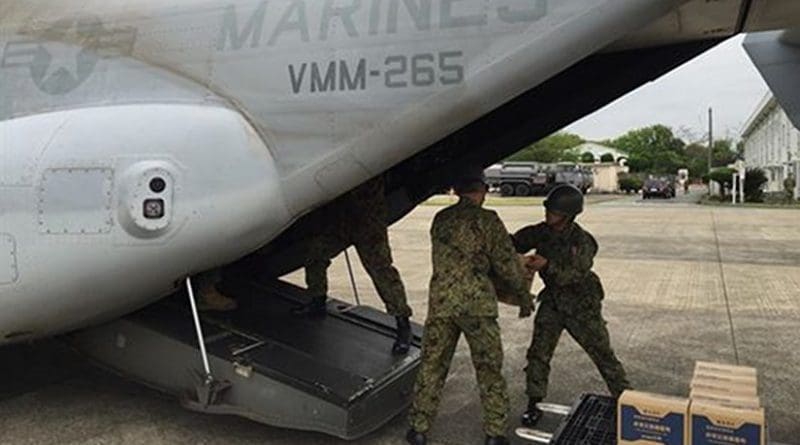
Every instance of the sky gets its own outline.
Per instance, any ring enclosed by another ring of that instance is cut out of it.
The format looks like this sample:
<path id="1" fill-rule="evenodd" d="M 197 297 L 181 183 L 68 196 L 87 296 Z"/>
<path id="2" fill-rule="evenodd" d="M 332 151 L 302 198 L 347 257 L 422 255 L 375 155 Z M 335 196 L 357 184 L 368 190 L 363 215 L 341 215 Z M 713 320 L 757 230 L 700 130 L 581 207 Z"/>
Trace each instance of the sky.
<path id="1" fill-rule="evenodd" d="M 645 85 L 592 114 L 568 126 L 563 130 L 575 133 L 588 140 L 600 140 L 614 138 L 634 129 L 656 124 L 663 124 L 673 128 L 677 135 L 687 142 L 694 142 L 707 137 L 709 106 L 714 109 L 714 137 L 738 139 L 746 122 L 768 90 L 767 86 L 741 46 L 745 36 L 736 36 L 655 81 Z"/>

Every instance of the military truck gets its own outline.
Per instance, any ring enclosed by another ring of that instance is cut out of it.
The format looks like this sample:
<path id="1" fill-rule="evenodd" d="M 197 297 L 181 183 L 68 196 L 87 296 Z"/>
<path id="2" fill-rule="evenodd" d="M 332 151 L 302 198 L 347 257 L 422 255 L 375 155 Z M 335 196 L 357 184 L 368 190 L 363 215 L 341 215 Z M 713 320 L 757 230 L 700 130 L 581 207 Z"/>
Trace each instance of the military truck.
<path id="1" fill-rule="evenodd" d="M 548 191 L 553 180 L 551 175 L 543 169 L 542 165 L 538 163 L 528 162 L 508 162 L 501 164 L 497 164 L 490 167 L 485 171 L 487 182 L 492 188 L 498 191 L 503 196 L 525 196 L 545 194 Z"/>
<path id="2" fill-rule="evenodd" d="M 593 177 L 591 170 L 579 166 L 573 163 L 548 164 L 532 162 L 508 162 L 501 164 L 495 164 L 485 170 L 487 181 L 491 188 L 497 191 L 503 196 L 520 196 L 545 195 L 556 185 L 566 183 L 574 185 L 585 193 L 592 187 Z"/>
<path id="3" fill-rule="evenodd" d="M 585 195 L 593 186 L 594 177 L 591 168 L 566 162 L 562 162 L 554 165 L 551 169 L 555 172 L 554 177 L 554 184 L 570 184 L 581 190 Z"/>

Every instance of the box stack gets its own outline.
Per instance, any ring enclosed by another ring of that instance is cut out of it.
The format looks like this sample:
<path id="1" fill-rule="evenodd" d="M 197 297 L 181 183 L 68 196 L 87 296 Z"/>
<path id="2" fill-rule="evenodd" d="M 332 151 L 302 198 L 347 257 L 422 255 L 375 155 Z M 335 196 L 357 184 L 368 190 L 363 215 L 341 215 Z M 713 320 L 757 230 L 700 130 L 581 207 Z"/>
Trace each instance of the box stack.
<path id="1" fill-rule="evenodd" d="M 765 413 L 758 396 L 757 372 L 754 368 L 703 362 L 697 362 L 691 384 L 690 405 L 690 431 L 693 445 L 765 445 Z"/>
<path id="2" fill-rule="evenodd" d="M 626 390 L 618 401 L 618 422 L 617 427 L 618 445 L 643 445 L 766 445 L 765 413 L 758 395 L 758 376 L 754 368 L 703 362 L 697 362 L 691 384 L 691 391 L 689 399 Z"/>
<path id="3" fill-rule="evenodd" d="M 631 444 L 649 445 L 653 444 L 682 445 L 688 443 L 688 417 L 689 399 L 635 391 L 625 391 L 618 401 L 618 445 Z"/>

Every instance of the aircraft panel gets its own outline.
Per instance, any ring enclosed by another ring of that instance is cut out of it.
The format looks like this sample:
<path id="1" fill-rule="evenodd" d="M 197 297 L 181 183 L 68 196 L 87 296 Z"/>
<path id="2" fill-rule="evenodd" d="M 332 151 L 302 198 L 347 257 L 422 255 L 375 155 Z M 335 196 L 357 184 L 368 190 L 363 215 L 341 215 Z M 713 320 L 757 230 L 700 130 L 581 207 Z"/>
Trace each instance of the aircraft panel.
<path id="1" fill-rule="evenodd" d="M 739 32 L 738 26 L 741 13 L 748 2 L 747 0 L 721 0 L 717 1 L 697 0 L 692 0 L 653 23 L 640 30 L 629 35 L 607 48 L 606 52 L 666 45 L 691 41 L 728 37 Z"/>
<path id="2" fill-rule="evenodd" d="M 753 0 L 750 12 L 745 23 L 745 32 L 751 32 L 771 30 L 775 30 L 800 26 L 800 3 L 796 0 Z"/>
<path id="3" fill-rule="evenodd" d="M 110 232 L 114 221 L 112 206 L 112 198 L 114 182 L 113 170 L 109 168 L 68 168 L 50 169 L 44 172 L 39 185 L 39 233 L 51 235 L 74 234 L 101 234 Z"/>
<path id="4" fill-rule="evenodd" d="M 0 233 L 0 286 L 13 283 L 18 279 L 18 271 L 16 255 L 16 243 L 14 238 L 10 234 Z"/>

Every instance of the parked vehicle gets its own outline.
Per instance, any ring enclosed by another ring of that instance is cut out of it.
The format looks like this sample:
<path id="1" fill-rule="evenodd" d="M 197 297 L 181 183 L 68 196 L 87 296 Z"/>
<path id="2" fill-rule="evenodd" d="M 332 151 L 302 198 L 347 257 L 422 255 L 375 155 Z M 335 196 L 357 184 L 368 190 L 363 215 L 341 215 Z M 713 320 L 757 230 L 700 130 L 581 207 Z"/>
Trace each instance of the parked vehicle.
<path id="1" fill-rule="evenodd" d="M 500 192 L 501 196 L 519 196 L 546 195 L 555 185 L 564 183 L 573 184 L 585 193 L 592 188 L 593 180 L 592 171 L 570 163 L 554 164 L 544 164 L 532 162 L 510 162 L 502 164 L 495 164 L 485 170 L 486 179 L 490 187 Z"/>
<path id="2" fill-rule="evenodd" d="M 573 163 L 560 163 L 550 168 L 555 172 L 554 179 L 554 184 L 570 184 L 578 188 L 585 194 L 592 188 L 594 179 L 591 169 L 582 167 Z"/>
<path id="3" fill-rule="evenodd" d="M 621 191 L 627 194 L 632 192 L 637 194 L 643 187 L 644 183 L 639 177 L 631 175 L 627 175 L 619 178 L 618 183 Z"/>
<path id="4" fill-rule="evenodd" d="M 655 197 L 659 197 L 667 199 L 674 198 L 676 194 L 672 181 L 667 178 L 650 178 L 645 181 L 642 190 L 643 199 L 649 199 Z"/>
<path id="5" fill-rule="evenodd" d="M 501 196 L 526 196 L 547 194 L 552 184 L 552 177 L 541 164 L 530 162 L 515 162 L 513 163 L 498 164 L 490 167 L 485 171 L 487 181 L 490 186 L 500 192 Z"/>

